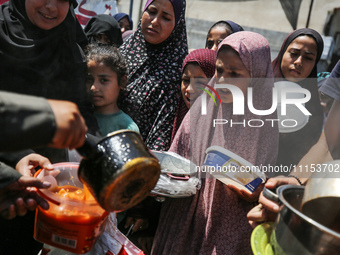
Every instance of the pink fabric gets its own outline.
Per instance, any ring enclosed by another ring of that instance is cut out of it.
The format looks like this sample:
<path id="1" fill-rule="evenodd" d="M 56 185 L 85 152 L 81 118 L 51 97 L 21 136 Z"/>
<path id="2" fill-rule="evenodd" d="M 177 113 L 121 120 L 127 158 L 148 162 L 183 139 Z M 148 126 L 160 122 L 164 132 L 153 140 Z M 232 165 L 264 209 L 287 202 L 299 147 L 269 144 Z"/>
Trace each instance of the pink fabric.
<path id="1" fill-rule="evenodd" d="M 179 199 L 167 199 L 163 204 L 159 224 L 154 241 L 152 254 L 201 254 L 252 254 L 250 244 L 250 237 L 252 229 L 249 225 L 246 216 L 252 205 L 239 197 L 225 185 L 211 176 L 207 176 L 203 181 L 201 188 L 194 197 Z M 208 98 L 207 115 L 201 116 L 201 99 L 197 99 L 184 119 L 171 146 L 170 150 L 190 159 L 199 166 L 203 164 L 205 157 L 205 150 L 210 146 L 219 145 L 237 154 L 255 165 L 266 164 L 275 164 L 278 145 L 278 126 L 273 127 L 267 123 L 261 128 L 242 127 L 238 125 L 231 127 L 227 125 L 212 127 L 212 120 L 217 118 L 238 121 L 242 119 L 276 119 L 276 112 L 268 116 L 254 116 L 245 106 L 245 116 L 238 116 L 232 115 L 232 104 L 225 104 L 214 107 L 214 102 Z M 254 108 L 266 110 L 271 107 L 273 80 L 269 45 L 266 39 L 260 35 L 252 32 L 238 32 L 227 37 L 220 45 L 229 45 L 238 52 L 244 64 L 251 74 L 253 91 Z"/>
<path id="2" fill-rule="evenodd" d="M 213 77 L 215 72 L 216 58 L 216 51 L 208 49 L 197 49 L 190 52 L 183 61 L 182 72 L 183 73 L 185 66 L 189 63 L 196 62 L 201 68 L 207 77 L 207 78 L 211 78 Z"/>

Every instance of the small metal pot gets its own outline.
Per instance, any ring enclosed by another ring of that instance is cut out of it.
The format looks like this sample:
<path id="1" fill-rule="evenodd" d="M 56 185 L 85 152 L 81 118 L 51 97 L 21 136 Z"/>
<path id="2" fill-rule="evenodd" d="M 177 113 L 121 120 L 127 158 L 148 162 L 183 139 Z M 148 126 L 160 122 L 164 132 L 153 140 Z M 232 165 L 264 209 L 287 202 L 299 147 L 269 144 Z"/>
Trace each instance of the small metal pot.
<path id="1" fill-rule="evenodd" d="M 87 185 L 92 194 L 103 208 L 108 211 L 122 211 L 130 208 L 137 204 L 147 197 L 158 181 L 160 174 L 160 166 L 156 157 L 152 154 L 143 141 L 139 133 L 129 130 L 122 130 L 108 134 L 106 137 L 96 141 L 92 137 L 88 136 L 83 147 L 76 150 L 84 157 L 80 164 L 78 174 L 80 180 Z"/>
<path id="2" fill-rule="evenodd" d="M 275 223 L 274 229 L 271 236 L 271 243 L 276 254 L 295 254 L 299 255 L 302 254 L 306 255 L 311 254 L 340 254 L 340 234 L 324 226 L 303 214 L 300 210 L 304 191 L 304 187 L 292 185 L 286 185 L 278 187 L 277 192 L 281 203 L 281 208 Z"/>

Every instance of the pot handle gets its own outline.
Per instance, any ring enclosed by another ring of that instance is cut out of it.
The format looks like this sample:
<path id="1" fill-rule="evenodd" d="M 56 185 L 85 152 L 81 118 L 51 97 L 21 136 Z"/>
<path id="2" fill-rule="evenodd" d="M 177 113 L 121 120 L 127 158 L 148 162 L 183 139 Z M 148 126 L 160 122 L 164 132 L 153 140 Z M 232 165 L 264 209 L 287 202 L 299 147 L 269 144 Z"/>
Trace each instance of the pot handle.
<path id="1" fill-rule="evenodd" d="M 280 200 L 277 194 L 275 194 L 277 193 L 273 191 L 264 187 L 262 193 L 263 191 L 263 196 L 270 200 L 279 204 L 281 204 Z"/>
<path id="2" fill-rule="evenodd" d="M 102 139 L 101 138 L 87 133 L 85 136 L 86 138 L 84 143 L 81 147 L 77 148 L 76 149 L 79 154 L 83 157 L 87 159 L 91 159 L 96 158 L 102 155 L 103 153 L 103 151 L 99 150 L 98 146 L 98 142 Z"/>

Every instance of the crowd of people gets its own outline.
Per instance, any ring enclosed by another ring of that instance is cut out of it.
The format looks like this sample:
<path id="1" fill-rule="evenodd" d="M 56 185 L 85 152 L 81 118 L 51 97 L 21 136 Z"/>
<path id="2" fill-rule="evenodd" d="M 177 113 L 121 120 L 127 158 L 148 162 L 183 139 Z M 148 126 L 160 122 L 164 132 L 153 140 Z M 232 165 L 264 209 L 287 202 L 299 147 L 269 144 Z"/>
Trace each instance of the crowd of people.
<path id="1" fill-rule="evenodd" d="M 122 12 L 112 16 L 101 14 L 92 17 L 83 29 L 77 20 L 74 11 L 77 0 L 10 0 L 0 6 L 0 112 L 1 116 L 0 143 L 0 254 L 38 254 L 43 245 L 33 239 L 34 211 L 38 205 L 47 210 L 49 204 L 36 193 L 34 188 L 49 188 L 51 184 L 32 177 L 38 167 L 52 171 L 54 163 L 68 161 L 68 151 L 84 144 L 86 132 L 101 137 L 122 128 L 139 132 L 150 150 L 174 152 L 200 166 L 204 165 L 207 147 L 220 146 L 231 151 L 256 166 L 263 165 L 283 166 L 316 164 L 338 159 L 340 155 L 340 81 L 340 61 L 320 86 L 317 65 L 323 51 L 323 40 L 318 32 L 309 28 L 302 28 L 291 32 L 284 41 L 277 57 L 272 62 L 268 40 L 258 33 L 246 31 L 238 24 L 229 20 L 217 21 L 207 32 L 206 42 L 201 49 L 188 49 L 185 16 L 186 0 L 148 0 L 135 30 L 130 16 Z M 185 198 L 168 198 L 161 204 L 150 196 L 132 209 L 110 216 L 118 219 L 117 223 L 122 232 L 131 229 L 135 233 L 133 242 L 147 254 L 251 254 L 250 237 L 253 227 L 267 220 L 274 220 L 279 210 L 278 204 L 263 197 L 262 190 L 264 186 L 270 189 L 286 184 L 304 185 L 310 176 L 307 167 L 304 172 L 292 170 L 287 176 L 274 175 L 252 193 L 246 192 L 231 184 L 226 185 L 208 173 L 201 175 L 202 186 L 195 195 Z M 256 115 L 246 105 L 242 116 L 233 114 L 235 97 L 229 89 L 217 87 L 222 84 L 230 84 L 247 99 L 251 95 L 253 107 L 259 111 L 272 108 L 274 84 L 277 80 L 293 82 L 309 92 L 311 97 L 304 107 L 312 114 L 302 129 L 288 133 L 280 133 L 276 122 L 268 122 L 267 119 L 277 119 L 277 111 L 265 115 Z M 218 93 L 205 101 L 206 114 L 202 114 L 203 101 L 201 95 L 215 86 Z M 325 116 L 319 95 L 326 95 L 333 100 Z M 215 119 L 227 120 L 237 125 L 213 125 Z M 253 120 L 261 121 L 263 126 L 239 125 Z"/>

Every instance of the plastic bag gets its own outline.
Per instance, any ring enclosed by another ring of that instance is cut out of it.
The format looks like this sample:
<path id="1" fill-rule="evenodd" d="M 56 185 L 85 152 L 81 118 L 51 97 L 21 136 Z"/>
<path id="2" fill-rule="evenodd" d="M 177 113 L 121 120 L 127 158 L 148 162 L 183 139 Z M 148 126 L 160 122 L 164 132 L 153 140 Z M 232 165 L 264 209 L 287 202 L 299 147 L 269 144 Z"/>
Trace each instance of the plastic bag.
<path id="1" fill-rule="evenodd" d="M 159 179 L 155 187 L 150 194 L 176 198 L 185 197 L 191 196 L 196 194 L 197 189 L 199 189 L 201 185 L 201 181 L 198 178 L 194 177 L 178 177 L 166 174 L 161 174 Z M 182 178 L 180 179 L 173 179 L 175 178 Z"/>
<path id="2" fill-rule="evenodd" d="M 159 179 L 156 185 L 152 191 L 151 190 L 151 195 L 158 197 L 168 197 L 177 198 L 188 197 L 196 194 L 197 189 L 200 189 L 201 183 L 199 178 L 195 177 L 196 173 L 196 166 L 189 160 L 173 152 L 156 151 L 152 151 L 158 159 L 161 166 L 161 174 Z"/>
<path id="3" fill-rule="evenodd" d="M 90 252 L 86 253 L 86 255 L 140 255 L 144 255 L 143 251 L 138 248 L 123 234 L 119 230 L 116 225 L 116 215 L 113 213 L 111 213 L 104 233 L 100 236 L 95 245 Z"/>

